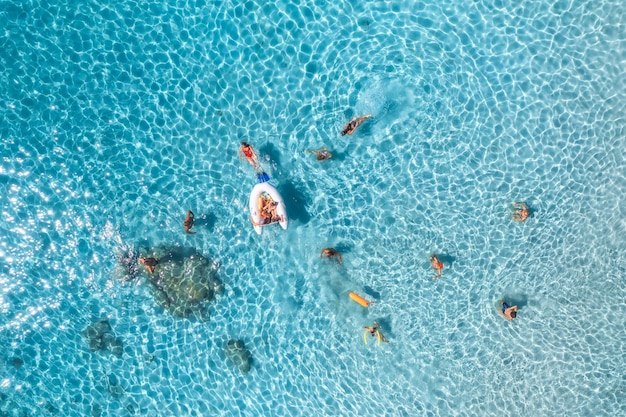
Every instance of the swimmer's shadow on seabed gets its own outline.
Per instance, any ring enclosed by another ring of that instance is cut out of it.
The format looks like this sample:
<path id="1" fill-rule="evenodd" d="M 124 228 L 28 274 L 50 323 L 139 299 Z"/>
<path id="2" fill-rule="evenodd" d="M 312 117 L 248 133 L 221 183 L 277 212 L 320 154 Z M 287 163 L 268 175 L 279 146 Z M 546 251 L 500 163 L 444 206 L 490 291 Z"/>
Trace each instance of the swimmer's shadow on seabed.
<path id="1" fill-rule="evenodd" d="M 315 161 L 321 163 L 328 167 L 329 166 L 334 162 L 342 162 L 347 160 L 348 153 L 346 152 L 336 152 L 331 149 L 327 150 L 332 153 L 332 158 L 328 160 L 320 161 Z M 315 159 L 315 155 L 311 158 Z"/>
<path id="2" fill-rule="evenodd" d="M 392 329 L 391 320 L 388 316 L 384 316 L 386 317 L 382 317 L 374 318 L 373 321 L 378 322 L 380 330 L 380 331 L 387 339 L 391 341 L 393 337 L 394 333 Z"/>
<path id="3" fill-rule="evenodd" d="M 272 143 L 267 143 L 259 148 L 259 156 L 261 165 L 267 170 L 264 164 L 268 164 L 276 168 L 276 170 L 279 174 L 281 165 L 280 160 L 280 153 L 276 147 Z"/>
<path id="4" fill-rule="evenodd" d="M 512 306 L 517 306 L 519 311 L 528 305 L 528 296 L 524 294 L 515 294 L 505 295 L 498 300 L 502 299 L 508 304 Z M 497 307 L 500 308 L 499 300 Z"/>
<path id="5" fill-rule="evenodd" d="M 195 217 L 194 222 L 194 228 L 191 229 L 191 231 L 196 231 L 195 228 L 201 229 L 206 229 L 210 231 L 214 230 L 217 218 L 212 212 L 207 214 L 202 214 Z"/>
<path id="6" fill-rule="evenodd" d="M 278 186 L 278 190 L 284 201 L 289 221 L 299 221 L 302 225 L 306 224 L 310 221 L 311 217 L 306 210 L 306 206 L 310 204 L 311 200 L 307 195 L 298 190 L 298 188 L 289 182 L 283 182 L 281 181 Z"/>
<path id="7" fill-rule="evenodd" d="M 436 255 L 439 260 L 444 266 L 444 267 L 442 271 L 442 277 L 440 277 L 440 279 L 444 277 L 445 277 L 447 268 L 449 270 L 456 260 L 457 259 L 453 256 L 448 254 L 436 254 Z M 432 267 L 430 261 L 429 262 L 429 267 L 430 265 L 432 270 Z"/>
<path id="8" fill-rule="evenodd" d="M 344 243 L 340 243 L 332 247 L 339 252 L 342 256 L 342 257 L 346 255 L 351 253 L 354 247 L 354 245 Z"/>

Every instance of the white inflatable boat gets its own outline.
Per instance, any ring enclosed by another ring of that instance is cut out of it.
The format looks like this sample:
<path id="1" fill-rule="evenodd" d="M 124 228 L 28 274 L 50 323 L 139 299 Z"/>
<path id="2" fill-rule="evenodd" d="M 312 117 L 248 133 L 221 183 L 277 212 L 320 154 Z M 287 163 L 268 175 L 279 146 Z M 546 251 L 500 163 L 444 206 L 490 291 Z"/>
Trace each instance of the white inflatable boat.
<path id="1" fill-rule="evenodd" d="M 264 177 L 260 176 L 259 181 L 267 177 L 267 180 L 259 183 L 254 186 L 250 194 L 249 205 L 251 217 L 250 218 L 253 224 L 255 230 L 258 234 L 262 234 L 262 228 L 270 224 L 279 223 L 283 229 L 287 229 L 288 221 L 285 204 L 281 196 L 276 189 L 268 182 L 269 178 L 266 173 Z"/>

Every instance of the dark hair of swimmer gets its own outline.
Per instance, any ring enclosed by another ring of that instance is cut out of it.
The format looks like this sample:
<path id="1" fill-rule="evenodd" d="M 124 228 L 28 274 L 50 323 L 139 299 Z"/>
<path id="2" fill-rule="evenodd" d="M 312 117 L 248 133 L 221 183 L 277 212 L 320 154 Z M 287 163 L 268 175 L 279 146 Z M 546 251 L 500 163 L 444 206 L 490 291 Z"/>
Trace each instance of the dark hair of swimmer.
<path id="1" fill-rule="evenodd" d="M 354 131 L 358 125 L 358 121 L 355 119 L 353 119 L 346 125 L 344 129 L 341 133 L 342 136 L 344 136 L 349 133 Z"/>

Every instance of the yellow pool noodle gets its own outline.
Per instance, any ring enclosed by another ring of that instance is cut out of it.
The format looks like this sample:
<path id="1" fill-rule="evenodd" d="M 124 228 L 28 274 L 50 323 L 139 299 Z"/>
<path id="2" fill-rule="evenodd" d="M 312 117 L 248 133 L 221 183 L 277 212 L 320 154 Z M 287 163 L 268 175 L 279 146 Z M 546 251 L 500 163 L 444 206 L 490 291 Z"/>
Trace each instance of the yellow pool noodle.
<path id="1" fill-rule="evenodd" d="M 350 292 L 349 295 L 350 298 L 357 303 L 366 308 L 372 303 L 368 301 L 364 298 L 357 294 L 353 292 Z"/>

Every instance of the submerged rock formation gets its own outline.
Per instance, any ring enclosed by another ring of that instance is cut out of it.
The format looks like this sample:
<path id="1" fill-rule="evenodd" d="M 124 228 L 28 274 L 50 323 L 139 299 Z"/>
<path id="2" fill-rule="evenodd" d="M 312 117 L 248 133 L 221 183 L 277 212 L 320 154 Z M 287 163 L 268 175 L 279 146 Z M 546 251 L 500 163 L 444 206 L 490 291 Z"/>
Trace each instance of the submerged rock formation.
<path id="1" fill-rule="evenodd" d="M 175 317 L 186 317 L 195 316 L 203 319 L 207 319 L 207 303 L 214 299 L 216 293 L 223 293 L 223 286 L 216 274 L 218 265 L 198 253 L 194 249 L 174 247 L 160 247 L 146 253 L 142 253 L 142 256 L 155 258 L 158 262 L 154 267 L 154 273 L 144 268 L 145 280 L 149 283 L 156 301 L 159 305 L 166 309 Z"/>
<path id="2" fill-rule="evenodd" d="M 225 351 L 227 358 L 231 361 L 240 369 L 242 373 L 246 374 L 250 370 L 252 359 L 251 353 L 246 347 L 243 341 L 239 340 L 229 340 L 226 346 Z"/>
<path id="3" fill-rule="evenodd" d="M 139 275 L 140 269 L 137 261 L 138 259 L 138 251 L 134 248 L 122 248 L 116 255 L 117 263 L 115 275 L 116 275 L 118 280 L 122 282 L 132 281 Z"/>
<path id="4" fill-rule="evenodd" d="M 98 321 L 84 329 L 81 333 L 84 338 L 86 339 L 91 351 L 107 351 L 119 357 L 123 354 L 123 344 L 121 340 L 117 338 L 110 325 L 107 319 L 103 319 Z"/>

